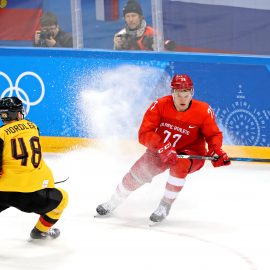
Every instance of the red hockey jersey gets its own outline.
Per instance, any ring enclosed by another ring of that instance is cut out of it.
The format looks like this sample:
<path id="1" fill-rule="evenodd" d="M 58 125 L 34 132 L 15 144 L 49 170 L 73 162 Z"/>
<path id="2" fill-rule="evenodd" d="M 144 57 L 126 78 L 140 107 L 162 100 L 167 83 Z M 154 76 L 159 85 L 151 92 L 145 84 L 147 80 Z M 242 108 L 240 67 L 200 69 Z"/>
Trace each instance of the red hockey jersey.
<path id="1" fill-rule="evenodd" d="M 160 98 L 154 101 L 145 114 L 139 130 L 139 142 L 151 150 L 156 152 L 162 143 L 170 142 L 175 147 L 177 152 L 179 153 L 185 150 L 192 150 L 201 155 L 206 155 L 206 141 L 209 148 L 222 146 L 222 134 L 217 125 L 214 114 L 211 108 L 207 103 L 193 99 L 189 107 L 186 111 L 182 112 L 177 111 L 174 105 L 172 95 Z"/>

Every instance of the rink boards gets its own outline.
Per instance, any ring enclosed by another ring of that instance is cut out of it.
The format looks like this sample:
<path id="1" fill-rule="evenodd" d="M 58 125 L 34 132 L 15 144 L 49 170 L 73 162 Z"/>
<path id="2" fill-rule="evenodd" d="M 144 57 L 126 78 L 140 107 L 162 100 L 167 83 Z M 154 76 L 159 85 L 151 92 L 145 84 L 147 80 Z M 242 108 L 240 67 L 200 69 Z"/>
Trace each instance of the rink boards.
<path id="1" fill-rule="evenodd" d="M 239 151 L 245 155 L 269 156 L 270 136 L 270 120 L 269 98 L 270 80 L 269 71 L 270 57 L 260 56 L 213 54 L 192 53 L 122 52 L 99 50 L 47 49 L 17 48 L 0 48 L 0 91 L 1 97 L 15 95 L 22 99 L 29 119 L 38 125 L 43 139 L 43 147 L 45 151 L 65 151 L 83 145 L 89 145 L 98 140 L 112 137 L 127 141 L 136 142 L 138 128 L 144 112 L 154 99 L 170 93 L 169 83 L 172 76 L 176 73 L 188 73 L 194 81 L 195 91 L 194 98 L 208 102 L 214 110 L 219 125 L 224 134 L 224 144 L 233 151 Z"/>
<path id="2" fill-rule="evenodd" d="M 55 152 L 57 153 L 62 152 L 66 152 L 80 149 L 93 147 L 105 149 L 108 141 L 98 140 L 99 139 L 78 138 L 56 137 L 42 137 L 41 142 L 43 146 L 43 150 L 46 152 Z M 242 146 L 224 145 L 223 149 L 227 152 L 230 157 L 242 157 L 261 158 L 270 159 L 270 147 L 246 146 Z M 139 144 L 137 140 L 127 140 L 123 139 L 116 142 L 118 146 L 113 150 L 115 151 L 127 154 L 135 152 L 143 153 L 146 148 Z M 107 151 L 111 151 L 111 147 L 110 149 Z"/>

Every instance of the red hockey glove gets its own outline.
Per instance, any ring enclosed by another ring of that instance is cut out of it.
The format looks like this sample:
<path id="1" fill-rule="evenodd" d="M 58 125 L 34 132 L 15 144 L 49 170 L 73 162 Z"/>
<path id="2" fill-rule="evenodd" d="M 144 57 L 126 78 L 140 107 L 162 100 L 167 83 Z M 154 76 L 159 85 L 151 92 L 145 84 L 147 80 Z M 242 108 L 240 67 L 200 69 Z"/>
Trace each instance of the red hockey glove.
<path id="1" fill-rule="evenodd" d="M 212 156 L 216 159 L 211 161 L 214 167 L 226 166 L 231 164 L 231 162 L 227 154 L 220 148 L 216 148 L 214 149 L 210 149 L 207 154 L 208 156 Z"/>
<path id="2" fill-rule="evenodd" d="M 167 163 L 171 165 L 172 165 L 176 164 L 178 157 L 177 159 L 177 154 L 175 148 L 173 147 L 172 146 L 170 142 L 166 144 L 163 144 L 161 148 L 158 149 L 158 153 L 162 162 Z"/>

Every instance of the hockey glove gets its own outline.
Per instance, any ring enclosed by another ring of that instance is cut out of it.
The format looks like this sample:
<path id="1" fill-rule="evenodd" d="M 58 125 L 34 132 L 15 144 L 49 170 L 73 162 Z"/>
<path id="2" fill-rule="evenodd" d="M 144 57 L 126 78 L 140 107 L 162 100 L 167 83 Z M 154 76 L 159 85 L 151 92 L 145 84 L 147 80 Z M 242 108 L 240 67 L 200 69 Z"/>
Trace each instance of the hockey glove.
<path id="1" fill-rule="evenodd" d="M 214 149 L 210 149 L 207 154 L 209 156 L 211 156 L 215 158 L 216 159 L 211 161 L 213 166 L 215 167 L 226 166 L 231 164 L 231 162 L 227 154 L 220 148 L 216 148 Z"/>
<path id="2" fill-rule="evenodd" d="M 171 144 L 170 142 L 166 144 L 164 144 L 158 149 L 158 153 L 160 158 L 163 163 L 167 163 L 171 165 L 172 165 L 176 164 L 178 157 L 177 159 L 177 154 L 175 149 Z"/>

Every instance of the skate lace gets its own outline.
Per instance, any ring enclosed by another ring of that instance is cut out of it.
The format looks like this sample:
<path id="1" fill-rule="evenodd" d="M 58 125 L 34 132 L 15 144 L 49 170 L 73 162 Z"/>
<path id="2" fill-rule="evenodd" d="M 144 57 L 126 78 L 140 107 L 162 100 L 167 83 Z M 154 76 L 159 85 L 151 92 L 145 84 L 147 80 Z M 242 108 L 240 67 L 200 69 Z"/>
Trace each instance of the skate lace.
<path id="1" fill-rule="evenodd" d="M 50 237 L 48 236 L 53 237 L 57 235 L 57 231 L 56 230 L 52 228 L 53 229 L 51 229 L 48 231 L 41 234 L 46 237 L 47 236 L 48 237 Z"/>
<path id="2" fill-rule="evenodd" d="M 120 199 L 118 200 L 115 198 L 113 198 L 108 201 L 102 204 L 102 207 L 107 210 L 109 211 L 113 211 L 122 201 Z"/>
<path id="3" fill-rule="evenodd" d="M 113 209 L 113 205 L 111 201 L 107 202 L 106 202 L 102 204 L 102 207 L 106 210 L 111 211 Z"/>
<path id="4" fill-rule="evenodd" d="M 157 209 L 155 210 L 154 214 L 158 215 L 159 216 L 167 216 L 167 207 L 163 205 L 159 205 Z"/>
<path id="5" fill-rule="evenodd" d="M 49 235 L 54 236 L 56 235 L 56 231 L 54 229 L 50 229 L 48 232 Z"/>

